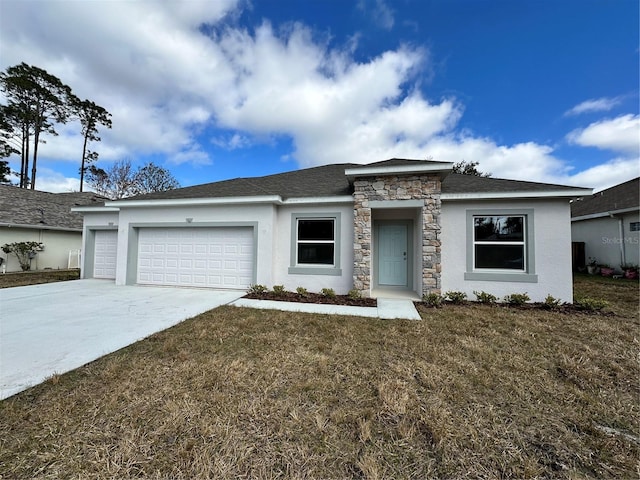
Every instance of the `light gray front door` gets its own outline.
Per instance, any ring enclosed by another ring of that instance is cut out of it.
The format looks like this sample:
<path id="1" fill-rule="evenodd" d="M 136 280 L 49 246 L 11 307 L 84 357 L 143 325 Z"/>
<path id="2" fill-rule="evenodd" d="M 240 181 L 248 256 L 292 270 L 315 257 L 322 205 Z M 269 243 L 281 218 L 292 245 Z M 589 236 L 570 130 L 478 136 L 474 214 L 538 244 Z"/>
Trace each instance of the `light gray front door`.
<path id="1" fill-rule="evenodd" d="M 379 236 L 378 240 L 379 250 L 379 270 L 378 281 L 379 285 L 392 286 L 408 286 L 408 280 L 407 276 L 408 270 L 407 264 L 408 252 L 408 228 L 407 224 L 384 223 L 379 226 Z"/>

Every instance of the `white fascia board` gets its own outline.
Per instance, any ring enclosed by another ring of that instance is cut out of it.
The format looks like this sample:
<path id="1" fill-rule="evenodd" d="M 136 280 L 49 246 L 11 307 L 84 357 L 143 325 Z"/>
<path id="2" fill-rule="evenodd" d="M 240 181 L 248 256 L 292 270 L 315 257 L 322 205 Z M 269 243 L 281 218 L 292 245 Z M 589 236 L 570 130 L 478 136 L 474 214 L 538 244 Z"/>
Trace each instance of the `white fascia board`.
<path id="1" fill-rule="evenodd" d="M 159 207 L 188 206 L 217 205 L 258 204 L 272 203 L 277 204 L 282 204 L 282 198 L 277 195 L 271 195 L 269 196 L 233 197 L 209 198 L 170 199 L 146 200 L 117 201 L 105 202 L 108 207 L 130 208 Z"/>
<path id="2" fill-rule="evenodd" d="M 306 197 L 290 198 L 282 201 L 282 205 L 292 205 L 315 204 L 336 204 L 345 203 L 352 204 L 354 200 L 351 195 L 343 195 L 345 196 L 323 197 Z"/>
<path id="3" fill-rule="evenodd" d="M 629 208 L 623 209 L 618 210 L 602 212 L 570 218 L 572 222 L 577 221 L 590 220 L 592 219 L 608 217 L 621 214 L 637 212 L 640 210 L 640 207 L 633 207 Z"/>
<path id="4" fill-rule="evenodd" d="M 43 225 L 20 224 L 6 223 L 0 223 L 0 227 L 11 228 L 33 229 L 38 230 L 63 231 L 61 232 L 76 232 L 81 233 L 83 229 L 79 228 L 79 229 L 64 227 L 58 227 Z"/>
<path id="5" fill-rule="evenodd" d="M 591 189 L 577 190 L 573 190 L 556 190 L 532 192 L 485 192 L 469 193 L 441 194 L 441 200 L 477 200 L 500 199 L 512 199 L 551 198 L 572 198 L 583 195 L 591 195 Z"/>
<path id="6" fill-rule="evenodd" d="M 365 166 L 346 169 L 344 174 L 348 177 L 365 176 L 372 176 L 379 175 L 383 176 L 397 174 L 425 173 L 442 172 L 450 172 L 453 168 L 453 163 L 448 162 L 436 165 L 431 165 L 427 164 L 418 166 L 416 165 L 391 166 L 383 167 L 367 167 Z"/>
<path id="7" fill-rule="evenodd" d="M 109 207 L 82 206 L 77 206 L 70 209 L 72 212 L 89 213 L 100 213 L 119 212 L 119 208 Z"/>

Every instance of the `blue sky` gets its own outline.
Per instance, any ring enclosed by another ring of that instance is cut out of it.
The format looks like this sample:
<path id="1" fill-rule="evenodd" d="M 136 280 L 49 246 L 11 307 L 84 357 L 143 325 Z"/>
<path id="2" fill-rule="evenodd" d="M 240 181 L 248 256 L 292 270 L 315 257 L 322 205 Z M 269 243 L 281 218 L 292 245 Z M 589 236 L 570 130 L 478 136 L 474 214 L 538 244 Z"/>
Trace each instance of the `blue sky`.
<path id="1" fill-rule="evenodd" d="M 46 69 L 70 85 L 78 95 L 93 100 L 112 112 L 114 129 L 102 132 L 103 141 L 93 146 L 100 154 L 99 166 L 106 169 L 113 161 L 129 157 L 136 165 L 150 160 L 169 169 L 184 186 L 242 176 L 256 176 L 329 163 L 366 163 L 397 157 L 479 162 L 481 169 L 500 177 L 604 188 L 638 176 L 640 131 L 639 99 L 639 3 L 635 0 L 492 1 L 488 0 L 383 0 L 157 1 L 3 0 L 0 6 L 0 65 L 2 69 L 23 61 Z M 81 147 L 77 124 L 67 124 L 40 149 L 38 190 L 65 191 L 78 189 L 77 172 Z"/>

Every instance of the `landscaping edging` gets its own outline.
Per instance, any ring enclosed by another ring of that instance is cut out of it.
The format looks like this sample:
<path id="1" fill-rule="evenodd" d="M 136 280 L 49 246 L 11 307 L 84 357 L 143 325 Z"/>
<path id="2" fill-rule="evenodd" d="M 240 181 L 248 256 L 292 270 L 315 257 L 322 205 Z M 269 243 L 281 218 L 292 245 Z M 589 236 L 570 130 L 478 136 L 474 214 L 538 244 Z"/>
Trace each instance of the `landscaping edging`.
<path id="1" fill-rule="evenodd" d="M 242 298 L 257 300 L 298 303 L 336 305 L 359 307 L 377 307 L 377 300 L 373 298 L 353 298 L 346 295 L 342 295 L 328 296 L 317 293 L 313 293 L 309 292 L 303 295 L 292 292 L 275 293 L 272 291 L 267 291 L 260 293 L 248 293 Z"/>
<path id="2" fill-rule="evenodd" d="M 311 303 L 307 302 L 295 302 L 275 300 L 268 300 L 249 298 L 245 296 L 232 303 L 233 306 L 261 309 L 289 311 L 292 312 L 315 313 L 331 315 L 339 315 L 356 316 L 378 318 L 379 316 L 377 307 L 367 307 L 347 305 Z"/>

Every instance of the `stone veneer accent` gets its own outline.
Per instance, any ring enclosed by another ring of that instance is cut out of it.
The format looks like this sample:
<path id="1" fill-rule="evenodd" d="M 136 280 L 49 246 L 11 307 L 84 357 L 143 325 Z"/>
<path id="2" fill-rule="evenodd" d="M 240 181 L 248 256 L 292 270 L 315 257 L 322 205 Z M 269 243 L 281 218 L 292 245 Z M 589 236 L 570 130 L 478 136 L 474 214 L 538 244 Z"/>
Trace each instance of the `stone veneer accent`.
<path id="1" fill-rule="evenodd" d="M 422 294 L 432 293 L 441 293 L 441 246 L 440 242 L 441 190 L 441 179 L 439 174 L 423 175 L 406 175 L 382 176 L 356 178 L 354 182 L 354 288 L 364 296 L 370 296 L 372 281 L 371 274 L 373 225 L 372 224 L 372 211 L 369 205 L 369 201 L 414 200 L 424 200 L 424 204 L 421 208 L 422 220 Z"/>

